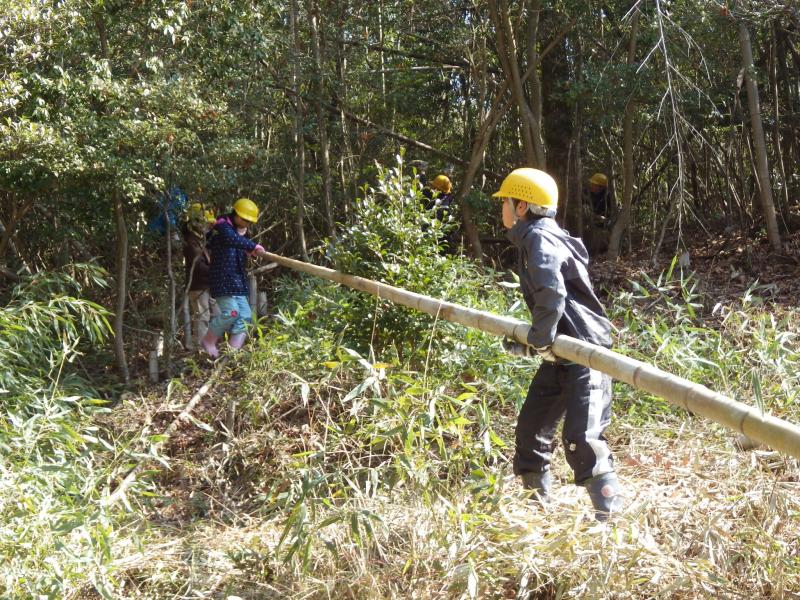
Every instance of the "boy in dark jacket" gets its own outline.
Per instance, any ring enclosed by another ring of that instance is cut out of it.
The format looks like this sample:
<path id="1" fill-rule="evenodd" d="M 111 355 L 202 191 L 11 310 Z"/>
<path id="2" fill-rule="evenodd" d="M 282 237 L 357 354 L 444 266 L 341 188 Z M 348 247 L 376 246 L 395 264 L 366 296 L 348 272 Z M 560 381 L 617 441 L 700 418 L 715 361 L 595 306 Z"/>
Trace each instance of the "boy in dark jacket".
<path id="1" fill-rule="evenodd" d="M 232 349 L 239 350 L 246 340 L 247 323 L 251 321 L 252 314 L 249 304 L 249 289 L 246 267 L 247 257 L 253 254 L 263 256 L 266 252 L 264 248 L 247 237 L 247 227 L 258 220 L 258 209 L 254 202 L 246 198 L 241 198 L 234 203 L 232 212 L 218 219 L 213 229 L 208 235 L 208 247 L 211 253 L 211 262 L 209 274 L 211 295 L 216 300 L 220 313 L 210 321 L 208 331 L 202 342 L 203 348 L 215 359 L 218 355 L 217 342 L 227 331 L 230 335 L 228 342 Z"/>
<path id="2" fill-rule="evenodd" d="M 520 253 L 519 279 L 521 291 L 532 315 L 532 325 L 528 338 L 528 346 L 508 341 L 505 345 L 512 354 L 529 355 L 533 348 L 543 361 L 532 382 L 517 421 L 514 473 L 521 476 L 525 488 L 530 490 L 546 503 L 551 485 L 550 465 L 558 422 L 564 417 L 562 437 L 567 460 L 574 474 L 575 483 L 587 488 L 597 520 L 605 520 L 611 512 L 619 510 L 619 486 L 611 454 L 603 434 L 610 421 L 611 409 L 611 382 L 609 377 L 596 370 L 559 359 L 550 348 L 557 334 L 564 334 L 610 348 L 610 323 L 601 304 L 593 291 L 587 270 L 588 254 L 582 242 L 559 227 L 554 220 L 558 197 L 557 184 L 546 172 L 523 167 L 508 175 L 495 195 L 503 200 L 503 224 L 509 231 L 509 237 Z"/>
<path id="3" fill-rule="evenodd" d="M 216 223 L 212 213 L 206 210 L 199 202 L 191 205 L 187 213 L 187 217 L 182 227 L 182 231 L 184 242 L 183 251 L 185 262 L 185 279 L 187 287 L 187 293 L 196 343 L 199 347 L 208 330 L 208 325 L 212 312 L 216 314 L 216 305 L 209 292 L 210 285 L 209 280 L 210 260 L 209 253 L 206 247 L 206 234 L 211 224 Z"/>

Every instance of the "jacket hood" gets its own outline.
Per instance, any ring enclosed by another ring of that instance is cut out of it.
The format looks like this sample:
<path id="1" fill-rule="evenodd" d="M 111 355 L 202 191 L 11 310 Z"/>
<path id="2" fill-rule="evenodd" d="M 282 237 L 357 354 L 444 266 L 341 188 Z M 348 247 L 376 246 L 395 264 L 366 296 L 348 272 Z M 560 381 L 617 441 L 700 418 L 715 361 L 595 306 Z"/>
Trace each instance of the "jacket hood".
<path id="1" fill-rule="evenodd" d="M 570 236 L 568 232 L 560 227 L 552 218 L 543 217 L 530 220 L 521 220 L 517 221 L 507 234 L 509 239 L 516 247 L 521 248 L 525 246 L 524 241 L 527 236 L 539 231 L 556 238 L 568 249 L 574 258 L 585 266 L 589 265 L 589 255 L 584 245 L 580 239 Z"/>

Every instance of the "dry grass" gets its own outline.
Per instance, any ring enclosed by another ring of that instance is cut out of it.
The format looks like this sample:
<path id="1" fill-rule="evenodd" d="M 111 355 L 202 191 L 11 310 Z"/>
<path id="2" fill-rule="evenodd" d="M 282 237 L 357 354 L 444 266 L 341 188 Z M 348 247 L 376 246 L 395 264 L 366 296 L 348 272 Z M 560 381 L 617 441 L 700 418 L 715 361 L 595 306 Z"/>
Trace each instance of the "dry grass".
<path id="1" fill-rule="evenodd" d="M 616 388 L 616 418 L 608 433 L 624 489 L 626 509 L 606 526 L 595 523 L 585 491 L 571 485 L 563 455 L 557 451 L 554 466 L 558 483 L 551 506 L 541 508 L 525 498 L 510 469 L 516 406 L 535 364 L 509 360 L 495 339 L 457 332 L 421 365 L 397 358 L 393 369 L 385 369 L 344 347 L 333 292 L 299 282 L 296 295 L 298 310 L 274 325 L 195 414 L 198 424 L 185 426 L 167 446 L 170 468 L 153 479 L 154 498 L 141 497 L 134 519 L 142 540 L 139 552 L 120 551 L 115 566 L 121 596 L 135 598 L 573 598 L 800 598 L 800 464 L 764 449 L 740 450 L 731 433 L 621 385 Z M 797 414 L 797 323 L 793 316 L 764 310 L 754 288 L 723 311 L 707 305 L 690 280 L 648 279 L 633 292 L 622 294 L 614 312 L 622 326 L 619 343 L 691 378 L 754 400 L 791 418 Z M 224 427 L 229 398 L 239 398 L 238 421 L 231 433 Z M 138 408 L 138 423 L 165 401 L 155 396 Z M 191 390 L 176 390 L 175 404 Z"/>
<path id="2" fill-rule="evenodd" d="M 291 453 L 314 445 L 314 433 L 290 423 L 272 423 L 271 431 L 258 430 L 229 444 L 200 445 L 176 459 L 172 476 L 161 480 L 170 501 L 149 513 L 147 543 L 140 554 L 127 556 L 116 565 L 127 581 L 123 589 L 128 597 L 199 598 L 460 598 L 800 598 L 800 467 L 766 450 L 738 451 L 723 431 L 689 417 L 657 428 L 617 426 L 612 435 L 626 500 L 626 510 L 607 526 L 594 523 L 584 491 L 570 484 L 562 456 L 556 456 L 557 488 L 550 508 L 535 507 L 523 497 L 516 481 L 499 466 L 500 479 L 490 493 L 477 493 L 471 480 L 440 493 L 428 494 L 410 480 L 392 490 L 353 490 L 351 497 L 325 504 L 322 497 L 312 499 L 317 514 L 309 515 L 308 567 L 304 569 L 298 555 L 285 562 L 287 539 L 280 545 L 288 513 L 264 508 L 275 501 L 266 484 L 283 481 L 284 490 L 297 481 Z M 369 533 L 362 518 L 354 531 L 351 515 L 374 515 Z M 284 453 L 285 434 L 296 436 Z M 343 517 L 325 525 L 326 518 Z"/>

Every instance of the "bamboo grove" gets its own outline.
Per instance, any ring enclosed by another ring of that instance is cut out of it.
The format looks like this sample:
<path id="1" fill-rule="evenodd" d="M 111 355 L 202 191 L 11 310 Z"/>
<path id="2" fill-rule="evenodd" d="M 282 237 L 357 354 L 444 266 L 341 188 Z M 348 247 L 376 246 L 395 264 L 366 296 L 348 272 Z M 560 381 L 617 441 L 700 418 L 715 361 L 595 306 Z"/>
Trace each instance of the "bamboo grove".
<path id="1" fill-rule="evenodd" d="M 244 191 L 266 207 L 269 246 L 306 259 L 353 216 L 352 204 L 382 165 L 402 152 L 407 166 L 448 173 L 454 181 L 466 249 L 477 258 L 490 258 L 497 224 L 488 197 L 500 174 L 517 165 L 545 167 L 558 178 L 563 198 L 561 220 L 572 231 L 581 232 L 591 248 L 614 257 L 633 251 L 682 250 L 688 236 L 720 234 L 743 237 L 747 251 L 781 251 L 781 235 L 798 224 L 797 181 L 793 166 L 799 158 L 800 57 L 797 45 L 800 22 L 796 1 L 626 0 L 487 0 L 350 2 L 346 0 L 223 1 L 39 2 L 3 0 L 0 17 L 0 264 L 5 285 L 24 273 L 100 257 L 100 264 L 115 274 L 117 360 L 125 374 L 124 323 L 137 284 L 130 272 L 154 244 L 144 225 L 159 209 L 158 196 L 173 185 L 220 209 Z M 613 229 L 599 232 L 590 226 L 582 191 L 588 176 L 597 170 L 609 174 L 620 210 Z"/>

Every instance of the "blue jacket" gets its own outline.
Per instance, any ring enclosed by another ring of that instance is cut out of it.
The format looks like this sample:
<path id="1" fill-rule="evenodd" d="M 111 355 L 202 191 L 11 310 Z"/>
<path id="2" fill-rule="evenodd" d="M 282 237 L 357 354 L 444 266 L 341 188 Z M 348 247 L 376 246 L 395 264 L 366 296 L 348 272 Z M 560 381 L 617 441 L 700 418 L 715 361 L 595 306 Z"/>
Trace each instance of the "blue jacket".
<path id="1" fill-rule="evenodd" d="M 561 333 L 605 347 L 611 347 L 611 325 L 600 302 L 594 292 L 588 274 L 588 253 L 580 239 L 572 237 L 551 218 L 540 218 L 528 221 L 519 220 L 509 232 L 508 237 L 520 252 L 521 263 L 518 272 L 522 294 L 532 314 L 532 327 L 528 336 L 528 343 L 535 347 L 550 346 L 557 334 Z"/>
<path id="2" fill-rule="evenodd" d="M 216 224 L 208 234 L 207 246 L 211 254 L 211 261 L 209 277 L 211 295 L 215 298 L 230 296 L 249 296 L 249 288 L 246 270 L 246 264 L 248 253 L 252 252 L 257 246 L 256 242 L 238 234 L 230 216 L 227 215 L 218 219 Z"/>

